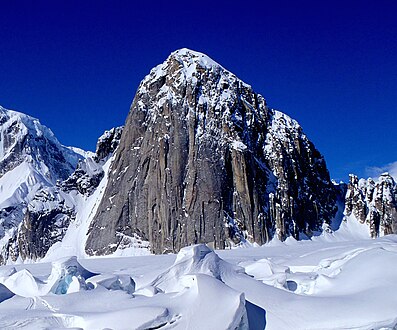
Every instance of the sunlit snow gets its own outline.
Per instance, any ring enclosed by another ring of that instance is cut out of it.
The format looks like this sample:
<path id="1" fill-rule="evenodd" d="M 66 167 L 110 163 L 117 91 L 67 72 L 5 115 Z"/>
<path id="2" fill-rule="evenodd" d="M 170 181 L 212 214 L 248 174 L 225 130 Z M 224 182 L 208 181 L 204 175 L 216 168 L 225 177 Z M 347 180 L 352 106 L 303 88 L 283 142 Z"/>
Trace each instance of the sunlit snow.
<path id="1" fill-rule="evenodd" d="M 348 218 L 337 233 L 326 233 L 309 241 L 296 241 L 290 238 L 285 242 L 274 240 L 265 246 L 213 251 L 204 244 L 183 248 L 179 254 L 79 259 L 72 257 L 63 258 L 56 261 L 22 265 L 9 265 L 0 267 L 0 329 L 62 329 L 66 328 L 89 329 L 326 329 L 394 329 L 397 325 L 397 235 L 391 235 L 376 239 L 368 239 L 367 229 L 353 218 Z M 61 256 L 61 250 L 56 248 L 56 255 Z"/>

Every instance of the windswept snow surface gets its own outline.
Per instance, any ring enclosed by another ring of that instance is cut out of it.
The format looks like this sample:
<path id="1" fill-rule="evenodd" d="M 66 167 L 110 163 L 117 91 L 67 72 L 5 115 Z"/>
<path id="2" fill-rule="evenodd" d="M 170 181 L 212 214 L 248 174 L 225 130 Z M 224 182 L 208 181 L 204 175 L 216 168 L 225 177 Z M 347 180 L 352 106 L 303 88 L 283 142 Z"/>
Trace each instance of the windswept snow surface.
<path id="1" fill-rule="evenodd" d="M 204 245 L 198 245 L 182 249 L 178 255 L 145 256 L 79 259 L 65 258 L 52 263 L 45 262 L 35 264 L 6 266 L 0 267 L 0 329 L 105 329 L 335 329 L 396 329 L 397 322 L 397 235 L 390 235 L 374 240 L 365 238 L 365 232 L 354 237 L 348 235 L 350 228 L 359 225 L 351 220 L 342 224 L 340 232 L 324 234 L 310 241 L 296 241 L 292 239 L 282 242 L 275 240 L 265 246 L 213 251 Z"/>

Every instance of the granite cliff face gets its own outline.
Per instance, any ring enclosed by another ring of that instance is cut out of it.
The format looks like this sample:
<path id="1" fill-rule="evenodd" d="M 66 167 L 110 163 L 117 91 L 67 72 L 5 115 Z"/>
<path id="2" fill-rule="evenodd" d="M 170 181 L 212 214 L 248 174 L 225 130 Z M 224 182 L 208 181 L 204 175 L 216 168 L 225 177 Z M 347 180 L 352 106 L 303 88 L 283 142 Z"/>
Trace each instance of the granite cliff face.
<path id="1" fill-rule="evenodd" d="M 282 240 L 291 235 L 297 238 L 321 230 L 328 225 L 335 212 L 335 190 L 330 180 L 324 159 L 308 139 L 297 122 L 280 112 L 268 108 L 265 99 L 237 77 L 206 56 L 183 48 L 171 54 L 165 62 L 153 69 L 141 83 L 132 104 L 110 171 L 108 184 L 95 218 L 91 225 L 85 251 L 90 255 L 110 254 L 119 246 L 122 235 L 136 236 L 149 241 L 153 252 L 158 253 L 177 251 L 186 245 L 202 242 L 210 243 L 217 248 L 224 248 L 232 243 L 239 243 L 247 239 L 262 244 L 276 236 Z"/>
<path id="2" fill-rule="evenodd" d="M 372 178 L 359 180 L 357 176 L 351 174 L 345 201 L 345 214 L 347 218 L 352 215 L 360 222 L 369 226 L 370 232 L 372 238 L 389 234 L 393 234 L 397 233 L 397 185 L 393 178 L 387 173 L 383 173 L 376 183 Z"/>

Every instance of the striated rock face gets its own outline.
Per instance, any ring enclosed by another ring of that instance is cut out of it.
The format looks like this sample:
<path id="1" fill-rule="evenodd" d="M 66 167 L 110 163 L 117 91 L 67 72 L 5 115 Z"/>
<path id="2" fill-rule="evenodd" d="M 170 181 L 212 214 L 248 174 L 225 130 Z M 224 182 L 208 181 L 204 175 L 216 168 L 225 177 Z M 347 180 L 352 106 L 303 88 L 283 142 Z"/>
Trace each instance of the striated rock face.
<path id="1" fill-rule="evenodd" d="M 158 253 L 177 251 L 187 245 L 202 242 L 211 243 L 217 248 L 223 248 L 232 242 L 238 243 L 246 239 L 262 244 L 276 235 L 282 240 L 291 235 L 297 238 L 302 234 L 309 235 L 327 225 L 335 212 L 335 193 L 323 158 L 306 136 L 297 122 L 280 112 L 268 108 L 264 98 L 234 75 L 206 56 L 183 48 L 171 54 L 165 62 L 157 67 L 141 82 L 131 107 L 111 169 L 108 185 L 89 232 L 86 250 L 91 256 L 112 253 L 120 243 L 120 234 L 131 236 L 137 235 L 150 241 L 152 251 Z"/>
<path id="2" fill-rule="evenodd" d="M 378 183 L 370 178 L 368 180 L 362 179 L 359 180 L 357 176 L 351 174 L 345 201 L 345 216 L 353 215 L 362 223 L 366 223 L 370 228 L 370 233 L 373 238 L 390 234 L 397 233 L 397 185 L 393 178 L 387 172 L 380 176 Z"/>

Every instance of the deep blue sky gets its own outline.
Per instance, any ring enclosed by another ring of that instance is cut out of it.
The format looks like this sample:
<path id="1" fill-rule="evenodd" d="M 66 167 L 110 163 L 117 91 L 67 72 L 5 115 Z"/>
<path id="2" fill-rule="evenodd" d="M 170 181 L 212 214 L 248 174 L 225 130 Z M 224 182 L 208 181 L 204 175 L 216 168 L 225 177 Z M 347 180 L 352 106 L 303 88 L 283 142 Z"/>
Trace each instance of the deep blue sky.
<path id="1" fill-rule="evenodd" d="M 42 123 L 51 128 L 62 143 L 94 150 L 97 137 L 106 129 L 123 124 L 140 80 L 156 65 L 164 61 L 171 51 L 184 47 L 204 52 L 252 86 L 267 99 L 269 106 L 282 110 L 300 122 L 308 136 L 325 156 L 332 177 L 345 180 L 351 171 L 365 177 L 367 167 L 384 165 L 397 160 L 397 1 L 269 1 L 102 1 L 0 1 L 0 104 L 4 107 L 24 112 L 40 119 Z"/>

